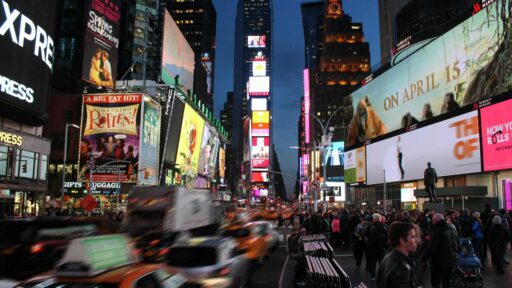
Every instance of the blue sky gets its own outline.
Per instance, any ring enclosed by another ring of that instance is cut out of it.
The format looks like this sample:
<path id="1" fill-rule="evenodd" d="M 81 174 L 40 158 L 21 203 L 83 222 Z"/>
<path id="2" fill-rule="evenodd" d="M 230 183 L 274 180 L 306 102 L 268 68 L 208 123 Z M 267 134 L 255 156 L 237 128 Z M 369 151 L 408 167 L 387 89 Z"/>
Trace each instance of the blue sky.
<path id="1" fill-rule="evenodd" d="M 300 111 L 300 99 L 303 94 L 303 86 L 302 75 L 304 67 L 304 42 L 300 3 L 313 2 L 317 1 L 293 0 L 273 0 L 274 18 L 273 53 L 273 93 L 272 98 L 274 102 L 273 120 L 274 124 L 273 138 L 284 177 L 288 195 L 292 194 L 295 183 L 295 177 L 297 170 L 297 151 L 289 148 L 291 146 L 297 146 L 297 124 Z M 226 99 L 227 92 L 233 90 L 234 44 L 234 34 L 237 0 L 213 0 L 217 13 L 217 27 L 214 101 L 216 114 L 218 115 Z M 362 22 L 366 41 L 370 43 L 371 65 L 373 66 L 380 61 L 380 55 L 378 13 L 378 0 L 344 0 L 343 4 L 344 12 L 352 17 L 353 22 Z"/>

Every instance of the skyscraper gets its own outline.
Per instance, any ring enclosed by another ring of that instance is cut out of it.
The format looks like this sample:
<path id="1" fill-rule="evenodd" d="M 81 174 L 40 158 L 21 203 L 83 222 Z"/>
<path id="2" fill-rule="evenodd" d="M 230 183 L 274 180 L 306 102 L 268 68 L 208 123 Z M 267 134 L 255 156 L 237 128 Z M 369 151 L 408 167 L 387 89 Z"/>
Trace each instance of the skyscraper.
<path id="1" fill-rule="evenodd" d="M 395 46 L 397 42 L 396 35 L 396 24 L 395 19 L 398 12 L 408 3 L 413 0 L 379 0 L 379 17 L 380 37 L 381 65 L 385 65 L 387 63 L 391 61 L 392 55 L 392 51 Z"/>
<path id="2" fill-rule="evenodd" d="M 245 190 L 251 190 L 254 186 L 255 195 L 262 195 L 268 193 L 269 183 L 269 171 L 271 167 L 271 113 L 272 109 L 271 100 L 272 91 L 271 87 L 272 71 L 271 67 L 272 51 L 272 0 L 239 0 L 237 9 L 235 39 L 234 95 L 232 140 L 234 152 L 234 180 L 243 179 L 241 183 Z"/>
<path id="3" fill-rule="evenodd" d="M 233 121 L 233 92 L 228 92 L 226 101 L 224 104 L 223 110 L 220 111 L 220 121 L 227 131 L 232 131 Z M 232 192 L 234 188 L 232 178 L 233 172 L 233 159 L 235 158 L 233 154 L 233 148 L 232 144 L 228 144 L 226 148 L 225 177 L 228 186 Z"/>

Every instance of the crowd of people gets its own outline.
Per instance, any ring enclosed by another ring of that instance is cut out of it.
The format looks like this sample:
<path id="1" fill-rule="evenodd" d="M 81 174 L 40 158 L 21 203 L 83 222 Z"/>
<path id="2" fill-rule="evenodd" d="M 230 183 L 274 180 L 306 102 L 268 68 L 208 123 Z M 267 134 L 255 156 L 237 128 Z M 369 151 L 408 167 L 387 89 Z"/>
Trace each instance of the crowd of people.
<path id="1" fill-rule="evenodd" d="M 485 205 L 483 212 L 451 209 L 445 213 L 438 211 L 405 211 L 386 214 L 376 211 L 356 211 L 342 210 L 323 213 L 296 213 L 291 217 L 290 224 L 311 234 L 325 234 L 334 247 L 352 248 L 358 268 L 364 263 L 372 281 L 376 281 L 378 287 L 420 287 L 426 283 L 425 270 L 430 266 L 430 282 L 433 287 L 451 287 L 452 278 L 461 254 L 461 238 L 470 240 L 481 266 L 491 260 L 498 274 L 504 274 L 504 267 L 509 264 L 505 258 L 505 252 L 512 239 L 511 234 L 512 227 L 511 212 L 507 213 L 504 209 L 496 211 Z"/>

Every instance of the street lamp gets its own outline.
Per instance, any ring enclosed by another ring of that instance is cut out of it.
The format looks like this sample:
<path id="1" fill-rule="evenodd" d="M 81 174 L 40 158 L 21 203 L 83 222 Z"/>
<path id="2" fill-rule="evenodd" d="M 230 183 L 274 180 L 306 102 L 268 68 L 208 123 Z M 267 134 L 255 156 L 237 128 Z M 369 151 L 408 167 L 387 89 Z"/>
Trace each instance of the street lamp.
<path id="1" fill-rule="evenodd" d="M 67 152 L 67 147 L 68 129 L 70 126 L 75 128 L 80 129 L 81 128 L 77 125 L 72 123 L 66 123 L 65 132 L 64 150 L 63 161 L 63 174 L 61 192 L 61 209 L 63 209 L 64 201 L 64 192 L 66 172 Z"/>

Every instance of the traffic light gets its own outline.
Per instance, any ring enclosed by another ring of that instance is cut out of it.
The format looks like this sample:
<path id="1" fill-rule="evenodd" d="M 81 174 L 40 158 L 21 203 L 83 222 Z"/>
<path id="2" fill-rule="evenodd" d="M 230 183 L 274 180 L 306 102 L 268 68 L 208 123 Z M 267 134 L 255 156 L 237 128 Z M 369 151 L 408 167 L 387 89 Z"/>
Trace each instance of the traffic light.
<path id="1" fill-rule="evenodd" d="M 147 179 L 145 180 L 149 179 L 149 171 L 145 170 L 144 173 L 144 179 Z"/>
<path id="2" fill-rule="evenodd" d="M 27 164 L 25 163 L 21 165 L 23 166 L 21 167 L 22 169 L 22 173 L 27 173 Z"/>

